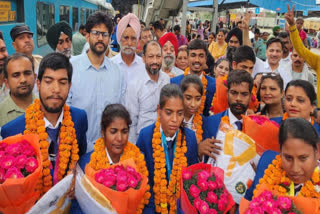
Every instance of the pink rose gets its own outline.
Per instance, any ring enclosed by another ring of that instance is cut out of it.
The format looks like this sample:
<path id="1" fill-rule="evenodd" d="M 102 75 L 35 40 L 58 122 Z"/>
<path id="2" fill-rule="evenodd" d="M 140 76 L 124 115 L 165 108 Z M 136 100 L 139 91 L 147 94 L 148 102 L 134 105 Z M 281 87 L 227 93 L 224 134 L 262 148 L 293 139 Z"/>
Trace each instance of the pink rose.
<path id="1" fill-rule="evenodd" d="M 4 143 L 0 143 L 0 151 L 5 151 L 5 150 L 8 145 L 9 144 Z"/>
<path id="2" fill-rule="evenodd" d="M 277 208 L 275 208 L 273 209 L 268 211 L 268 214 L 282 214 L 281 210 Z"/>
<path id="3" fill-rule="evenodd" d="M 217 186 L 217 188 L 220 189 L 223 187 L 223 182 L 219 179 L 216 180 Z"/>
<path id="4" fill-rule="evenodd" d="M 114 185 L 115 185 L 116 180 L 114 176 L 107 176 L 109 177 L 105 177 L 103 183 L 103 185 L 109 188 Z"/>
<path id="5" fill-rule="evenodd" d="M 127 190 L 128 186 L 127 182 L 119 182 L 119 180 L 116 184 L 116 190 L 122 192 Z"/>
<path id="6" fill-rule="evenodd" d="M 226 205 L 224 201 L 225 200 L 218 200 L 218 210 L 220 211 L 224 211 L 225 209 L 225 205 Z"/>
<path id="7" fill-rule="evenodd" d="M 210 177 L 210 173 L 208 171 L 204 170 L 200 172 L 199 172 L 197 176 L 197 180 L 205 180 L 208 181 L 206 180 Z"/>
<path id="8" fill-rule="evenodd" d="M 129 176 L 128 179 L 128 186 L 132 188 L 136 188 L 138 184 L 137 180 L 132 176 Z"/>
<path id="9" fill-rule="evenodd" d="M 136 171 L 133 167 L 127 166 L 126 171 L 131 174 L 135 174 L 136 172 Z"/>
<path id="10" fill-rule="evenodd" d="M 0 161 L 1 159 L 2 158 L 6 155 L 4 151 L 0 151 Z M 0 145 L 1 145 L 1 144 L 0 143 Z"/>
<path id="11" fill-rule="evenodd" d="M 118 171 L 116 176 L 117 178 L 117 182 L 126 182 L 127 180 L 127 172 L 123 171 Z"/>
<path id="12" fill-rule="evenodd" d="M 115 174 L 116 173 L 118 173 L 120 171 L 124 171 L 125 170 L 123 166 L 124 165 L 118 165 L 114 167 Z"/>
<path id="13" fill-rule="evenodd" d="M 277 206 L 277 205 L 275 201 L 271 200 L 267 201 L 265 201 L 262 205 L 262 209 L 266 211 L 270 211 L 278 207 Z"/>
<path id="14" fill-rule="evenodd" d="M 209 209 L 209 210 L 208 214 L 218 214 L 216 210 L 214 209 Z"/>
<path id="15" fill-rule="evenodd" d="M 265 213 L 263 209 L 261 207 L 257 207 L 253 209 L 251 209 L 246 211 L 245 214 L 264 214 Z"/>
<path id="16" fill-rule="evenodd" d="M 139 182 L 140 182 L 142 178 L 140 174 L 140 173 L 135 172 L 134 175 L 134 176 L 138 183 Z"/>
<path id="17" fill-rule="evenodd" d="M 201 191 L 199 188 L 197 188 L 193 183 L 190 187 L 189 191 L 191 196 L 195 198 L 197 198 L 199 195 Z"/>
<path id="18" fill-rule="evenodd" d="M 259 196 L 265 200 L 263 201 L 273 200 L 273 196 L 271 192 L 269 191 L 265 191 Z"/>
<path id="19" fill-rule="evenodd" d="M 0 184 L 4 182 L 5 180 L 5 170 L 2 168 L 0 168 Z"/>
<path id="20" fill-rule="evenodd" d="M 8 169 L 12 167 L 14 164 L 15 158 L 11 155 L 7 155 L 1 159 L 0 163 L 0 167 L 4 169 Z"/>
<path id="21" fill-rule="evenodd" d="M 257 201 L 252 200 L 249 205 L 250 210 L 251 209 L 254 209 L 260 206 L 260 203 Z"/>
<path id="22" fill-rule="evenodd" d="M 209 205 L 204 201 L 202 201 L 200 205 L 200 206 L 199 210 L 200 214 L 207 214 L 209 211 Z"/>
<path id="23" fill-rule="evenodd" d="M 206 191 L 208 188 L 208 184 L 206 180 L 198 180 L 197 184 L 202 192 Z"/>
<path id="24" fill-rule="evenodd" d="M 105 181 L 107 177 L 106 177 L 104 172 L 102 169 L 101 171 L 95 174 L 95 179 L 97 182 L 102 184 L 103 182 L 104 184 L 104 180 Z"/>
<path id="25" fill-rule="evenodd" d="M 213 192 L 211 191 L 207 193 L 207 195 L 206 199 L 209 203 L 213 203 L 216 204 L 218 200 L 217 199 L 217 195 Z"/>
<path id="26" fill-rule="evenodd" d="M 211 191 L 215 190 L 216 188 L 217 190 L 217 183 L 213 181 L 208 181 L 208 189 Z"/>
<path id="27" fill-rule="evenodd" d="M 285 209 L 283 210 L 289 211 L 291 209 L 292 203 L 292 202 L 289 198 L 285 197 L 278 197 L 277 201 L 278 203 L 278 207 L 279 205 L 280 209 Z"/>
<path id="28" fill-rule="evenodd" d="M 194 203 L 193 202 L 194 207 L 198 210 L 200 209 L 200 204 L 201 206 L 202 201 L 200 197 L 196 197 L 198 198 L 195 198 Z"/>
<path id="29" fill-rule="evenodd" d="M 5 149 L 5 152 L 9 155 L 15 156 L 15 157 L 21 153 L 21 149 L 20 144 L 10 144 L 12 145 L 8 145 Z"/>
<path id="30" fill-rule="evenodd" d="M 26 165 L 27 159 L 26 155 L 20 155 L 16 157 L 15 160 L 15 166 L 19 169 L 23 169 Z"/>
<path id="31" fill-rule="evenodd" d="M 184 170 L 186 171 L 183 171 L 182 176 L 183 180 L 190 180 L 192 176 L 192 172 L 188 170 Z"/>
<path id="32" fill-rule="evenodd" d="M 36 169 L 38 167 L 38 163 L 36 159 L 34 157 L 30 157 L 27 159 L 26 166 L 26 171 L 29 173 L 33 173 Z"/>
<path id="33" fill-rule="evenodd" d="M 5 176 L 5 179 L 10 179 L 8 178 L 12 179 L 24 178 L 22 177 L 24 177 L 20 171 L 21 170 L 19 170 L 15 167 L 11 167 L 13 168 L 8 169 Z"/>
<path id="34" fill-rule="evenodd" d="M 24 141 L 20 143 L 22 154 L 27 155 L 25 156 L 30 157 L 35 156 L 35 152 L 33 147 L 26 141 Z"/>

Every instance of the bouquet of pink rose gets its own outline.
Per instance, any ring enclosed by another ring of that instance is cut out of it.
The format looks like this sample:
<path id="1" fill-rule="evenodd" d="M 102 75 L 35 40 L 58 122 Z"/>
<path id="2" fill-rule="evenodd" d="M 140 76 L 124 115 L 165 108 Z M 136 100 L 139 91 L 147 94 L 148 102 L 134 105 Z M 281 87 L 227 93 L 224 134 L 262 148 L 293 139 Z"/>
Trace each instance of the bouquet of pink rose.
<path id="1" fill-rule="evenodd" d="M 279 214 L 301 214 L 301 213 L 296 207 L 292 200 L 288 197 L 283 196 L 275 197 L 270 191 L 266 190 L 259 195 L 259 196 L 254 198 L 249 204 L 245 212 L 243 212 L 243 208 L 244 207 L 240 208 L 240 213 L 249 214 L 262 214 L 266 213 Z M 242 201 L 240 207 L 242 204 L 243 206 Z"/>
<path id="2" fill-rule="evenodd" d="M 184 213 L 189 214 L 220 214 L 227 213 L 231 208 L 234 204 L 233 198 L 224 186 L 223 179 L 224 174 L 223 170 L 217 167 L 213 167 L 208 164 L 199 163 L 191 166 L 187 168 L 182 170 L 181 193 L 181 208 Z"/>
<path id="3" fill-rule="evenodd" d="M 35 191 L 37 183 L 41 175 L 42 167 L 38 136 L 36 135 L 17 135 L 15 136 L 9 137 L 0 142 L 0 212 L 6 213 L 25 213 L 31 208 L 39 197 L 39 193 Z"/>
<path id="4" fill-rule="evenodd" d="M 112 206 L 118 214 L 136 214 L 139 207 L 143 199 L 148 187 L 148 180 L 147 176 L 143 176 L 137 171 L 137 167 L 133 159 L 128 159 L 120 162 L 119 164 L 108 167 L 110 168 L 103 169 L 96 171 L 88 164 L 85 169 L 85 175 L 94 187 L 98 189 L 100 193 L 101 193 L 110 201 Z"/>
<path id="5" fill-rule="evenodd" d="M 135 168 L 128 166 L 126 168 L 122 165 L 118 165 L 113 168 L 110 168 L 104 169 L 95 174 L 95 180 L 99 183 L 104 185 L 104 186 L 120 192 L 124 192 L 130 188 L 137 189 L 139 189 L 141 182 L 142 177 L 141 176 L 135 169 Z"/>

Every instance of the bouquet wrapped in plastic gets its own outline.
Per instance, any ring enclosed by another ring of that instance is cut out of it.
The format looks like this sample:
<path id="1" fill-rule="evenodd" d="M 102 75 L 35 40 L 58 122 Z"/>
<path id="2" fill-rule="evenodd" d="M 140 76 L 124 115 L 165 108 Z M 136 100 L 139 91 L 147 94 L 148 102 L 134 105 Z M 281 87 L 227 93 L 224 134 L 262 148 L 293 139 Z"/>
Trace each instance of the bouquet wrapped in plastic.
<path id="1" fill-rule="evenodd" d="M 229 123 L 228 118 L 222 117 L 216 139 L 221 141 L 222 153 L 221 151 L 219 155 L 215 154 L 216 159 L 210 158 L 207 163 L 220 168 L 224 170 L 225 174 L 224 183 L 229 192 L 233 196 L 233 200 L 238 204 L 248 188 L 249 188 L 255 176 L 255 172 L 251 166 L 250 162 L 258 162 L 259 157 L 256 152 L 256 148 L 255 141 L 247 135 L 240 131 L 233 128 Z"/>
<path id="2" fill-rule="evenodd" d="M 96 198 L 96 195 L 100 195 L 98 198 L 100 198 L 98 202 L 101 201 L 109 201 L 109 206 L 104 206 L 103 202 L 99 204 L 109 211 L 106 213 L 130 214 L 137 213 L 137 210 L 141 203 L 147 190 L 148 177 L 142 175 L 136 171 L 136 165 L 132 159 L 128 159 L 116 165 L 111 166 L 110 168 L 104 169 L 97 171 L 92 168 L 88 164 L 85 169 L 85 175 L 81 183 L 76 184 L 76 196 L 77 198 L 77 184 L 80 188 L 85 183 L 87 185 L 91 185 L 103 195 L 103 197 L 99 194 L 96 193 L 96 191 L 92 190 L 89 191 L 93 198 Z M 81 198 L 77 199 L 82 210 L 84 207 L 86 205 L 81 203 Z M 86 188 L 87 192 L 90 188 Z"/>
<path id="3" fill-rule="evenodd" d="M 251 201 L 247 201 L 246 199 L 242 198 L 239 209 L 239 214 L 263 213 L 296 214 L 305 213 L 312 214 L 316 214 L 320 213 L 320 203 L 318 199 L 314 198 L 308 198 L 299 196 L 295 197 L 287 196 L 277 196 L 276 192 L 267 190 L 268 189 L 263 187 L 259 189 L 256 197 Z"/>
<path id="4" fill-rule="evenodd" d="M 234 204 L 232 197 L 224 185 L 223 180 L 224 174 L 223 170 L 217 167 L 213 167 L 208 164 L 200 163 L 188 167 L 182 170 L 181 187 L 181 207 L 182 211 L 186 214 L 211 214 L 220 213 L 220 214 L 227 213 L 231 209 Z"/>
<path id="5" fill-rule="evenodd" d="M 40 178 L 42 170 L 42 166 L 40 154 L 39 140 L 37 135 L 17 135 L 15 136 L 9 137 L 0 142 L 0 212 L 8 214 L 15 213 L 13 214 L 25 213 L 33 206 L 39 197 L 39 193 L 35 191 L 38 180 Z"/>
<path id="6" fill-rule="evenodd" d="M 245 115 L 242 116 L 243 120 L 243 124 L 242 131 L 243 132 L 254 140 L 256 144 L 256 149 L 257 153 L 261 156 L 266 150 L 271 150 L 279 152 L 280 150 L 278 139 L 279 126 L 276 122 L 269 120 L 266 116 L 256 115 L 243 116 Z"/>

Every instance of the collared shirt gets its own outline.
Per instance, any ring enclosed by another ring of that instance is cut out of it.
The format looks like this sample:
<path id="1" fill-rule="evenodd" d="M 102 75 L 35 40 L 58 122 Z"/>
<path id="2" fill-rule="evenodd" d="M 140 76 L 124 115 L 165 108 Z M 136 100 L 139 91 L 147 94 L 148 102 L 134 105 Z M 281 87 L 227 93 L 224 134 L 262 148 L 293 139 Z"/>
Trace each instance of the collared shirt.
<path id="1" fill-rule="evenodd" d="M 292 63 L 288 63 L 284 68 L 286 70 L 290 72 L 293 80 L 299 79 L 308 81 L 313 85 L 315 85 L 315 79 L 313 75 L 309 69 L 307 65 L 308 64 L 304 64 L 303 68 L 301 73 L 295 72 L 292 68 Z"/>
<path id="2" fill-rule="evenodd" d="M 238 129 L 238 127 L 236 124 L 237 121 L 242 121 L 240 122 L 243 123 L 243 121 L 242 119 L 240 120 L 235 116 L 234 115 L 231 111 L 229 107 L 228 109 L 228 113 L 230 126 L 231 125 L 234 129 Z"/>
<path id="3" fill-rule="evenodd" d="M 130 81 L 127 88 L 126 99 L 126 106 L 130 114 L 132 120 L 132 124 L 130 128 L 129 138 L 129 142 L 135 144 L 138 136 L 141 129 L 155 122 L 157 118 L 157 106 L 159 102 L 160 92 L 163 86 L 170 83 L 170 79 L 168 75 L 161 71 L 159 71 L 159 77 L 157 82 L 153 81 L 148 74 L 146 70 L 144 70 L 143 74 L 135 77 L 132 79 Z"/>
<path id="4" fill-rule="evenodd" d="M 141 57 L 136 54 L 135 55 L 133 62 L 129 66 L 122 60 L 121 52 L 115 56 L 111 58 L 111 61 L 119 65 L 121 70 L 125 73 L 125 79 L 128 86 L 128 82 L 132 80 L 135 76 L 139 75 L 145 71 L 145 65 Z"/>
<path id="5" fill-rule="evenodd" d="M 16 105 L 16 103 L 15 103 L 10 95 L 8 95 L 0 104 L 0 126 L 2 126 L 18 117 L 19 116 L 25 113 L 25 110 Z M 32 94 L 32 103 L 33 103 L 35 98 L 36 98 L 35 94 Z"/>
<path id="6" fill-rule="evenodd" d="M 45 123 L 45 128 L 56 129 L 59 127 L 60 123 L 62 124 L 64 112 L 63 107 L 62 110 L 58 118 L 56 125 L 54 127 L 52 124 L 46 117 L 43 118 Z M 50 138 L 48 134 L 48 139 L 47 139 L 49 143 L 50 144 L 52 140 Z M 59 137 L 58 140 L 57 142 L 59 142 Z"/>
<path id="7" fill-rule="evenodd" d="M 107 147 L 105 147 L 105 149 L 109 163 L 109 165 L 113 165 L 114 163 L 111 158 L 107 149 Z"/>
<path id="8" fill-rule="evenodd" d="M 255 43 L 254 50 L 256 50 L 256 55 L 259 59 L 264 60 L 266 59 L 266 43 L 267 41 L 262 40 L 264 39 L 259 39 L 257 43 Z"/>
<path id="9" fill-rule="evenodd" d="M 292 53 L 288 53 L 290 54 L 285 58 L 282 58 L 279 63 L 279 66 L 285 66 L 292 63 L 291 56 Z"/>
<path id="10" fill-rule="evenodd" d="M 9 94 L 9 89 L 7 88 L 5 83 L 3 82 L 2 86 L 0 86 L 0 104 Z"/>
<path id="11" fill-rule="evenodd" d="M 101 135 L 100 126 L 101 116 L 104 109 L 107 105 L 117 103 L 124 103 L 126 84 L 124 80 L 124 74 L 116 64 L 112 62 L 105 56 L 103 62 L 97 70 L 91 63 L 86 53 L 72 57 L 71 61 L 74 71 L 72 79 L 72 85 L 68 97 L 67 104 L 73 106 L 83 109 L 86 111 L 88 119 L 87 141 L 88 140 L 87 152 L 93 151 L 93 146 L 95 142 Z"/>
<path id="12" fill-rule="evenodd" d="M 192 130 L 193 130 L 193 125 L 194 113 L 191 118 L 187 121 L 184 119 L 183 124 L 188 128 Z"/>
<path id="13" fill-rule="evenodd" d="M 173 66 L 170 72 L 173 74 L 175 75 L 173 76 L 178 76 L 184 74 L 184 71 L 180 69 L 175 66 Z M 163 71 L 162 68 L 160 71 L 164 72 Z"/>
<path id="14" fill-rule="evenodd" d="M 174 137 L 167 137 L 166 135 L 166 139 L 167 143 L 169 141 L 174 141 L 176 137 L 177 133 L 177 132 L 172 136 Z M 164 132 L 163 131 L 162 127 L 161 126 L 160 124 L 160 133 Z"/>
<path id="15" fill-rule="evenodd" d="M 292 79 L 292 77 L 289 71 L 285 70 L 284 67 L 279 65 L 277 69 L 276 70 L 272 70 L 268 62 L 268 60 L 264 62 L 258 58 L 256 58 L 256 62 L 254 66 L 254 69 L 252 74 L 253 78 L 257 73 L 266 73 L 275 72 L 279 73 L 283 80 L 284 84 L 284 88 L 286 87 L 287 83 L 291 81 Z"/>

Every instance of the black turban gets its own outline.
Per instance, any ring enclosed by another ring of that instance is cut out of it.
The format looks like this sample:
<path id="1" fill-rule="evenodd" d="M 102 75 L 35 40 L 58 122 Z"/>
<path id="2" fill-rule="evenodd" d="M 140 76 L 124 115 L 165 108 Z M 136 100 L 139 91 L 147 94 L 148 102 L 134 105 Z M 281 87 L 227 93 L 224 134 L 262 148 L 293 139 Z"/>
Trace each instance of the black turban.
<path id="1" fill-rule="evenodd" d="M 70 39 L 71 41 L 72 39 L 72 29 L 68 23 L 64 21 L 61 21 L 51 26 L 48 31 L 46 35 L 46 38 L 48 43 L 53 50 L 57 50 L 56 49 L 61 32 L 62 32 L 67 35 Z"/>
<path id="2" fill-rule="evenodd" d="M 236 27 L 237 28 L 233 28 L 228 34 L 226 38 L 226 40 L 227 44 L 232 36 L 236 36 L 239 41 L 239 42 L 241 46 L 243 41 L 242 38 L 242 30 Z"/>

